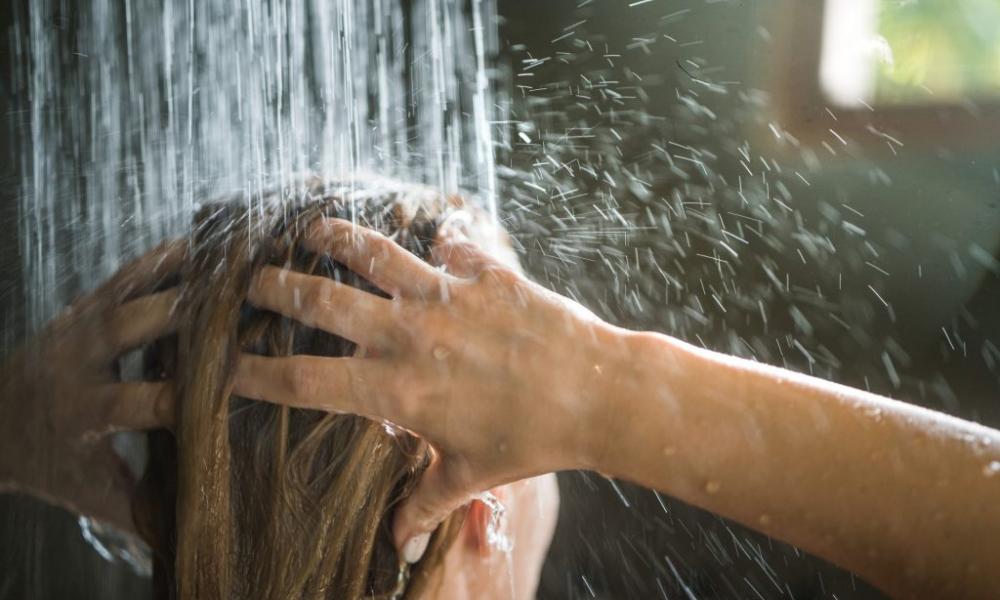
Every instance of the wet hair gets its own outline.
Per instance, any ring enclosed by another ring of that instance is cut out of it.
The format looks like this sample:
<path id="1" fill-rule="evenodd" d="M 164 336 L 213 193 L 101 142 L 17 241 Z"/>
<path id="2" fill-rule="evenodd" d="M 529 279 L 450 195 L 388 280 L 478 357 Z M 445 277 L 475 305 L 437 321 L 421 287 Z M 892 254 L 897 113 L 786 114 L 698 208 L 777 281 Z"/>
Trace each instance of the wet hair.
<path id="1" fill-rule="evenodd" d="M 156 431 L 150 437 L 150 457 L 133 510 L 137 528 L 154 550 L 154 596 L 161 598 L 388 598 L 399 592 L 401 568 L 390 534 L 393 507 L 410 492 L 431 458 L 428 445 L 412 435 L 360 417 L 293 408 L 244 399 L 232 394 L 234 371 L 240 351 L 276 357 L 297 354 L 348 356 L 356 350 L 352 342 L 248 305 L 246 292 L 256 271 L 269 264 L 334 279 L 380 294 L 370 284 L 327 256 L 306 251 L 301 243 L 311 224 L 325 215 L 351 219 L 387 234 L 414 254 L 426 258 L 442 220 L 463 207 L 460 199 L 443 197 L 425 189 L 371 182 L 333 186 L 313 180 L 292 198 L 264 197 L 248 211 L 246 200 L 210 204 L 198 212 L 190 239 L 191 251 L 181 275 L 180 325 L 176 338 L 162 343 L 147 355 L 147 367 L 175 379 L 177 403 L 175 431 Z M 413 567 L 402 597 L 416 596 L 439 582 L 444 555 L 461 526 L 462 514 L 455 513 L 437 529 L 422 560 Z"/>

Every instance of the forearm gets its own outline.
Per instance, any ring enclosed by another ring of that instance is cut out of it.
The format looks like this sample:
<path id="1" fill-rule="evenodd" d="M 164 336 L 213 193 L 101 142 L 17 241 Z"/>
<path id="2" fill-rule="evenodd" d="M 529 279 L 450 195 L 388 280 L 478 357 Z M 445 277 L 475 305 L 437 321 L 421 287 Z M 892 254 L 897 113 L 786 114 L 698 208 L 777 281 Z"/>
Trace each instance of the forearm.
<path id="1" fill-rule="evenodd" d="M 621 334 L 625 360 L 617 378 L 609 377 L 615 408 L 616 435 L 600 460 L 599 470 L 659 490 L 799 546 L 858 573 L 889 592 L 901 596 L 956 595 L 985 596 L 996 592 L 986 580 L 1000 568 L 1000 436 L 997 431 L 846 387 L 756 363 L 700 350 L 667 337 L 650 334 Z"/>

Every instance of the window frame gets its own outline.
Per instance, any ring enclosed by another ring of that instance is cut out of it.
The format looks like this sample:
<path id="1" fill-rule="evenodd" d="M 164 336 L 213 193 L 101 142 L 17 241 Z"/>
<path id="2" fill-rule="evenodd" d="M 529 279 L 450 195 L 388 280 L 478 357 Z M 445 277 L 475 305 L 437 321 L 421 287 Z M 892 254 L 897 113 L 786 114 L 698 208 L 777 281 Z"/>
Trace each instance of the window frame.
<path id="1" fill-rule="evenodd" d="M 963 149 L 1000 145 L 1000 97 L 954 102 L 922 102 L 918 104 L 889 104 L 858 108 L 834 106 L 823 92 L 820 79 L 825 8 L 827 0 L 784 0 L 776 4 L 772 21 L 779 29 L 773 38 L 774 52 L 768 53 L 773 110 L 780 127 L 805 143 L 835 142 L 838 137 L 872 149 L 894 154 L 901 148 L 938 148 L 959 143 Z"/>

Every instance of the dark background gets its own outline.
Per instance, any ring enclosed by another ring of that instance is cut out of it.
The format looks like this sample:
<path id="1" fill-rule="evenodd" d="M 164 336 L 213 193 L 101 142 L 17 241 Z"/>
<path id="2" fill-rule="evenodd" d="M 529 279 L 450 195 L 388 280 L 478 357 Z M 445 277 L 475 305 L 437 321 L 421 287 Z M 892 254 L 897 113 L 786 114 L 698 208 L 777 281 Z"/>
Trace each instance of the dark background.
<path id="1" fill-rule="evenodd" d="M 995 253 L 1000 230 L 1000 189 L 995 178 L 996 148 L 963 148 L 961 142 L 910 148 L 895 156 L 882 153 L 843 155 L 809 171 L 810 186 L 796 191 L 800 219 L 819 229 L 823 203 L 847 202 L 863 213 L 870 241 L 882 249 L 879 265 L 894 275 L 881 283 L 893 313 L 871 309 L 870 296 L 856 318 L 863 335 L 819 324 L 812 334 L 812 344 L 833 349 L 839 364 L 820 374 L 995 426 L 1000 425 L 997 372 L 983 359 L 982 344 L 1000 334 L 1000 284 L 995 272 L 965 260 L 967 269 L 954 270 L 949 249 L 975 239 Z M 619 482 L 616 487 L 596 474 L 561 474 L 562 513 L 539 594 L 546 598 L 704 597 L 709 598 L 868 598 L 880 595 L 854 577 L 793 548 L 683 504 Z M 767 102 L 759 108 L 737 92 L 710 100 L 719 118 L 703 129 L 696 120 L 675 128 L 678 86 L 690 86 L 690 77 L 677 63 L 694 58 L 716 80 L 737 82 L 741 90 L 763 90 L 772 95 L 795 92 L 771 88 L 770 67 L 781 47 L 776 41 L 781 2 L 670 2 L 670 11 L 653 3 L 629 11 L 623 2 L 596 2 L 579 9 L 575 1 L 526 2 L 502 0 L 501 44 L 508 49 L 506 83 L 518 84 L 522 57 L 552 54 L 564 28 L 585 17 L 588 34 L 616 52 L 655 27 L 660 15 L 691 8 L 670 32 L 680 43 L 651 45 L 648 53 L 625 53 L 618 64 L 646 75 L 644 111 L 671 118 L 638 134 L 655 138 L 669 128 L 671 138 L 721 156 L 732 155 L 732 141 L 765 144 Z M 82 539 L 74 517 L 23 497 L 0 497 L 0 598 L 127 598 L 147 596 L 148 584 L 123 567 L 104 562 Z M 19 246 L 16 237 L 19 155 L 27 151 L 24 91 L 15 75 L 22 59 L 14 51 L 14 11 L 28 11 L 27 0 L 0 5 L 0 187 L 0 269 L 5 351 L 23 336 Z M 751 340 L 762 329 L 760 323 L 718 320 L 701 327 L 683 324 L 675 330 L 658 311 L 628 309 L 609 285 L 581 288 L 551 273 L 527 242 L 525 262 L 531 275 L 558 290 L 578 292 L 586 304 L 614 322 L 634 328 L 657 329 L 731 352 L 734 327 Z M 750 250 L 768 256 L 780 270 L 794 273 L 803 287 L 824 283 L 826 265 L 802 265 L 795 251 L 761 247 Z M 792 330 L 788 315 L 795 298 L 777 296 L 766 299 L 773 328 Z M 532 84 L 557 82 L 585 68 L 555 61 Z M 847 308 L 865 293 L 863 280 L 830 300 Z M 882 358 L 889 342 L 897 359 L 898 386 L 887 378 Z M 525 220 L 513 219 L 507 225 L 523 240 L 542 236 Z M 739 280 L 750 289 L 765 282 L 761 270 L 745 269 Z M 716 169 L 730 181 L 737 180 L 738 161 L 720 162 Z M 763 357 L 807 371 L 801 356 Z M 513 146 L 507 159 L 512 165 L 531 150 Z M 804 161 L 794 153 L 781 159 L 789 171 Z M 668 190 L 678 184 L 666 177 L 655 185 Z M 728 202 L 704 188 L 706 201 Z M 517 110 L 530 111 L 530 101 L 514 101 Z M 872 176 L 877 169 L 892 182 Z M 954 336 L 946 342 L 942 327 Z M 924 265 L 919 278 L 913 265 Z"/>

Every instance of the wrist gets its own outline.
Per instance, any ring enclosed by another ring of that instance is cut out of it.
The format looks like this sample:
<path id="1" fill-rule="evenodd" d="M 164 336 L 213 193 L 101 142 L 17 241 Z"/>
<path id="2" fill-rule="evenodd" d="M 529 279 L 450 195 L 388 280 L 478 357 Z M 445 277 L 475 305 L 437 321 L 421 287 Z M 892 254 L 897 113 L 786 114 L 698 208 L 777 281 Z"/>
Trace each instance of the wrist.
<path id="1" fill-rule="evenodd" d="M 684 403 L 692 374 L 697 371 L 697 358 L 687 344 L 663 334 L 633 331 L 610 326 L 604 342 L 604 358 L 600 366 L 600 375 L 591 383 L 597 407 L 588 413 L 592 420 L 587 427 L 590 433 L 584 464 L 580 468 L 597 471 L 607 476 L 634 480 L 633 464 L 652 448 L 665 453 L 677 452 L 674 446 Z"/>
<path id="2" fill-rule="evenodd" d="M 582 386 L 581 394 L 585 401 L 584 422 L 582 422 L 579 463 L 573 467 L 600 472 L 609 476 L 619 476 L 616 472 L 617 456 L 622 450 L 621 440 L 628 435 L 630 424 L 639 409 L 636 404 L 643 394 L 642 389 L 645 384 L 642 374 L 643 346 L 647 343 L 643 338 L 644 334 L 603 323 L 595 337 L 595 350 L 586 368 L 586 376 L 580 379 Z"/>

